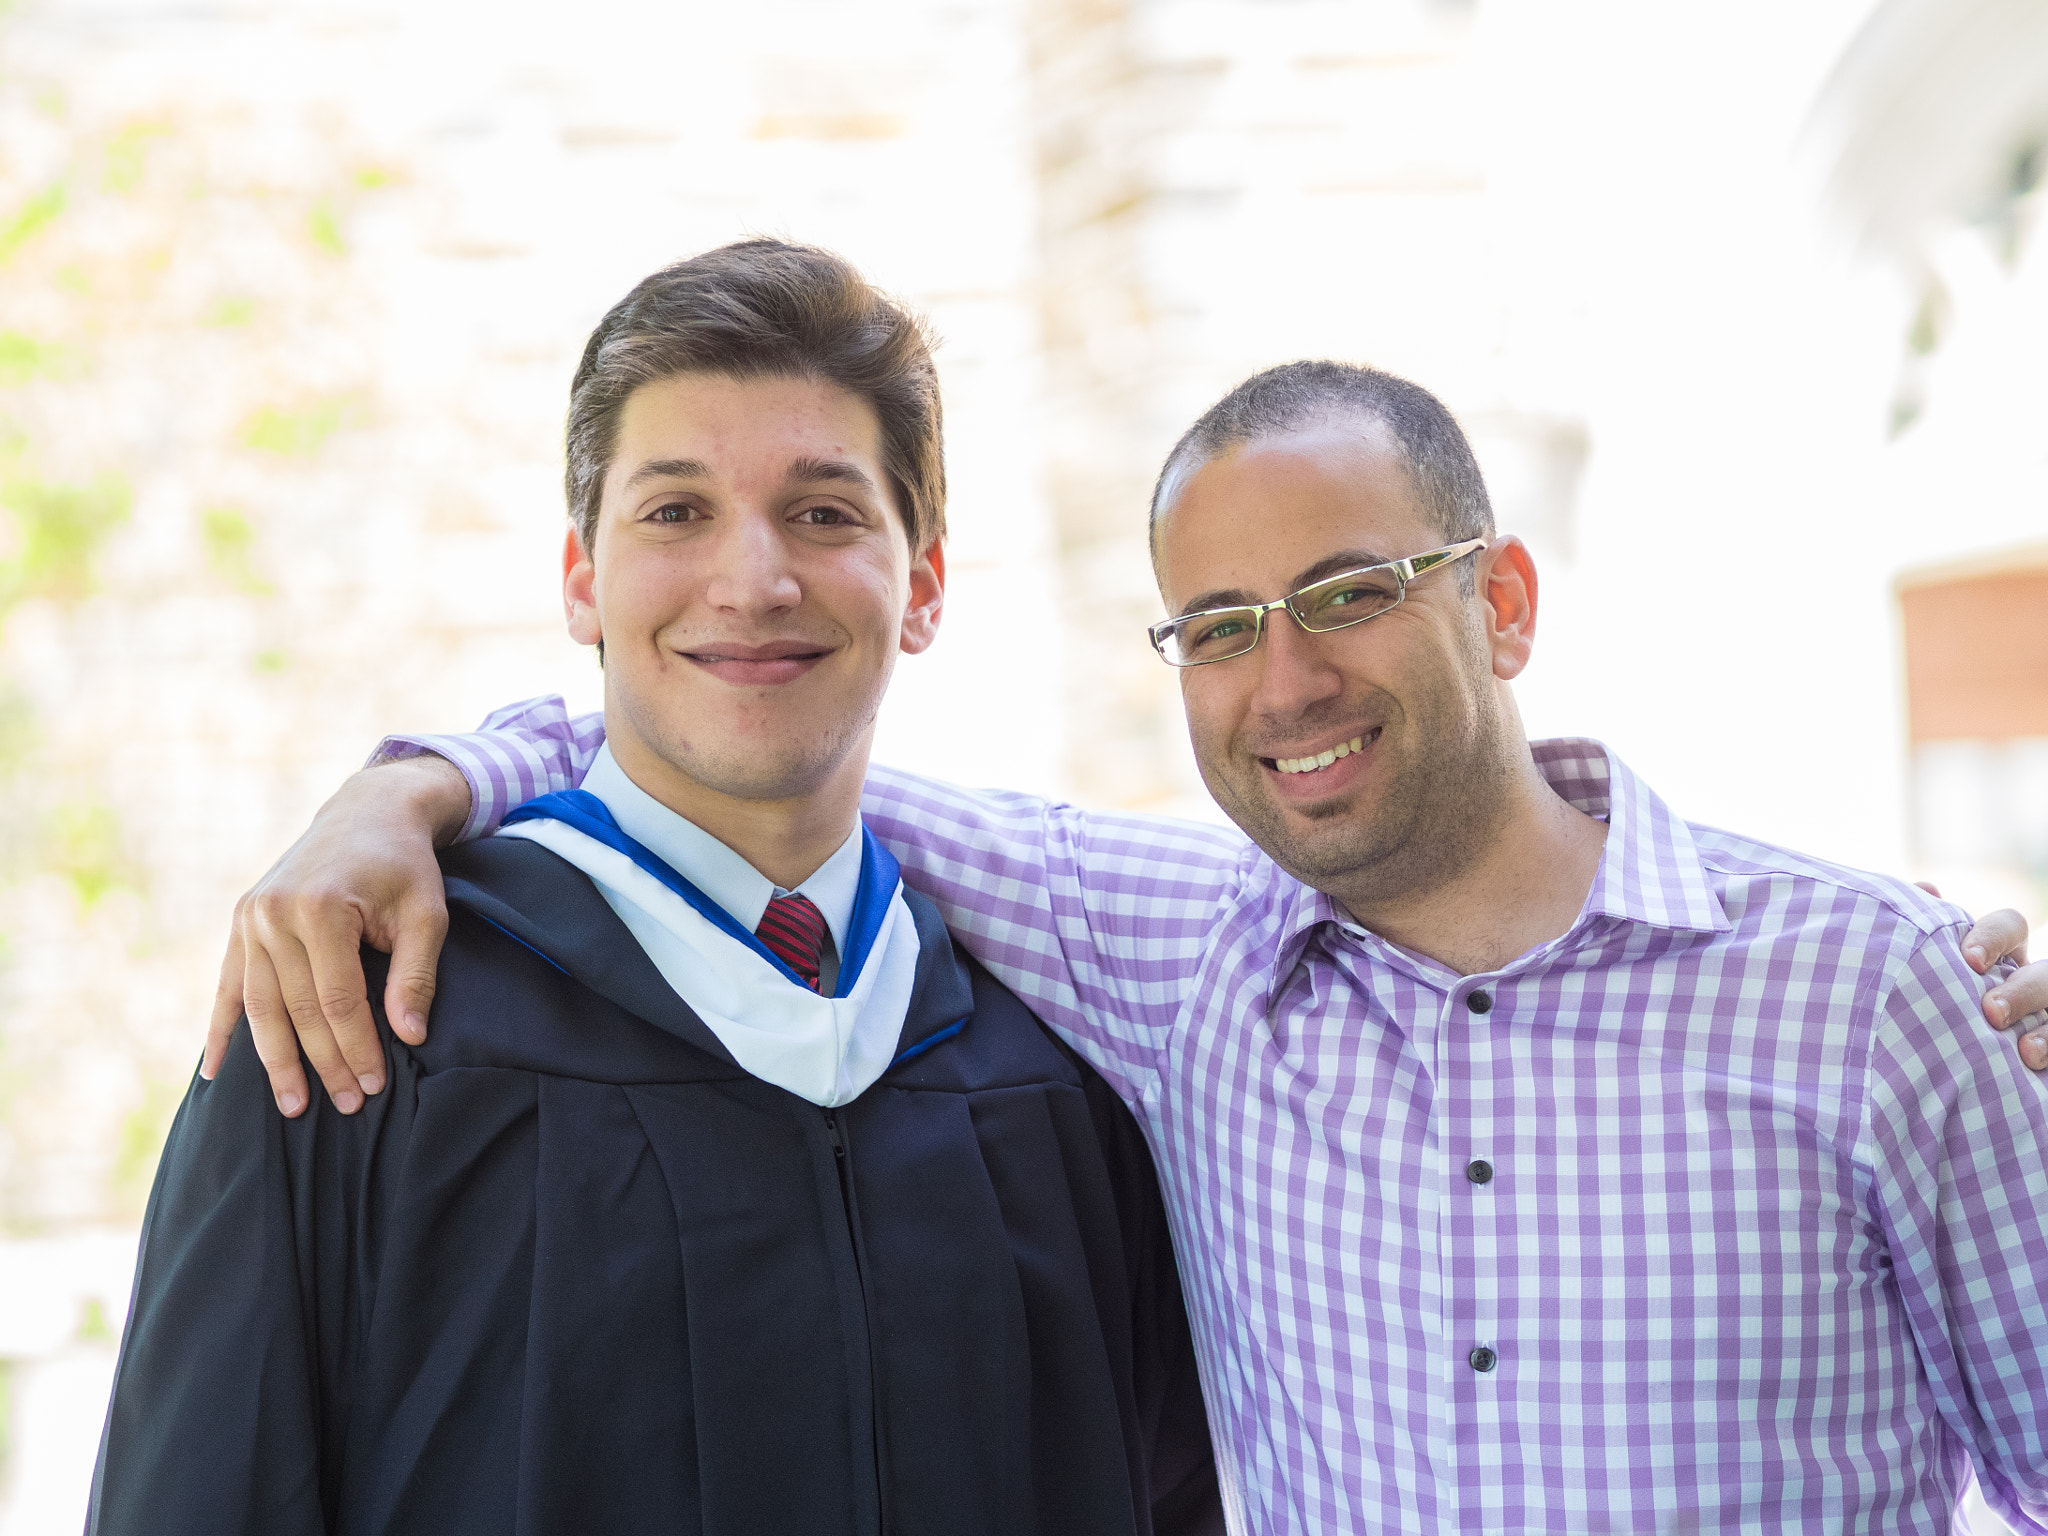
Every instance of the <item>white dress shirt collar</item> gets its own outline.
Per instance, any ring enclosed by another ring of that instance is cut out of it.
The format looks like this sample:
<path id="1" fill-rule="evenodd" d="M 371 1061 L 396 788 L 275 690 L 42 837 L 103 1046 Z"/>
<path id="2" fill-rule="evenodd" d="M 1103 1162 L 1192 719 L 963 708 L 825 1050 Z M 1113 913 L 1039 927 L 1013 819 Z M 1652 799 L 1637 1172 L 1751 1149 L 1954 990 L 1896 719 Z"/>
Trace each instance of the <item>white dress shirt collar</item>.
<path id="1" fill-rule="evenodd" d="M 602 801 L 625 833 L 674 868 L 749 931 L 756 929 L 772 897 L 802 893 L 815 904 L 826 921 L 837 954 L 844 955 L 860 877 L 862 842 L 858 820 L 844 843 L 794 892 L 785 892 L 720 840 L 653 798 L 626 775 L 606 745 L 600 750 L 581 786 Z"/>

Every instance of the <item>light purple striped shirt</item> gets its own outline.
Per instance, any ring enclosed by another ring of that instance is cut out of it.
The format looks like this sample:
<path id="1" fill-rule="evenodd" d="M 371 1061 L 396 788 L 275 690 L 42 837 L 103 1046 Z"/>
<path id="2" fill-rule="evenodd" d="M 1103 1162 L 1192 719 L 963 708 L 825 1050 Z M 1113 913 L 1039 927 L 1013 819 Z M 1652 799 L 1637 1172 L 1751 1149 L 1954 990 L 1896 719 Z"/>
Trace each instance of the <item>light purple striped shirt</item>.
<path id="1" fill-rule="evenodd" d="M 1214 1424 L 1243 1525 L 1256 1532 L 1944 1532 L 1974 1463 L 1990 1504 L 2023 1530 L 2048 1530 L 2048 1214 L 2038 1193 L 2048 1150 L 2048 1093 L 1977 1013 L 1981 985 L 1960 956 L 1961 913 L 1909 887 L 1682 822 L 1598 743 L 1556 740 L 1534 749 L 1551 786 L 1611 829 L 1585 910 L 1567 933 L 1494 972 L 1466 977 L 1377 939 L 1232 832 L 941 784 L 885 768 L 871 772 L 864 815 L 971 950 L 1096 1065 L 1139 1114 L 1166 1188 Z M 438 751 L 462 767 L 477 792 L 471 835 L 529 796 L 576 782 L 602 730 L 540 699 L 493 715 L 481 736 L 394 738 L 387 752 Z"/>

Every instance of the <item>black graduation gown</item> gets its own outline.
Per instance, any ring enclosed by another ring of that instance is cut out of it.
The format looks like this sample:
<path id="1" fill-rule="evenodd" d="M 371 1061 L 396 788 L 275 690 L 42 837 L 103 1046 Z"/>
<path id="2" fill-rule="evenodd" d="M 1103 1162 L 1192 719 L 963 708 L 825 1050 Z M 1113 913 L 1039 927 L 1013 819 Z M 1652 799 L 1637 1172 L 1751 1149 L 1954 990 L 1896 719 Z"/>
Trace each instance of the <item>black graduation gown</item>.
<path id="1" fill-rule="evenodd" d="M 349 1118 L 319 1096 L 300 1120 L 278 1117 L 245 1029 L 213 1083 L 195 1080 L 169 1137 L 146 1219 L 136 1286 L 93 1489 L 88 1536 L 391 1536 L 891 1533 L 895 1536 L 1179 1536 L 1222 1531 L 1205 1418 L 1155 1176 L 1133 1120 L 1105 1086 L 953 944 L 928 903 L 906 892 L 924 948 L 897 1064 L 853 1104 L 829 1112 L 746 1074 L 666 983 L 583 874 L 531 842 L 504 838 L 445 854 L 451 920 L 428 1045 L 414 1050 L 384 1031 L 388 1088 Z M 366 950 L 375 998 L 384 958 Z"/>

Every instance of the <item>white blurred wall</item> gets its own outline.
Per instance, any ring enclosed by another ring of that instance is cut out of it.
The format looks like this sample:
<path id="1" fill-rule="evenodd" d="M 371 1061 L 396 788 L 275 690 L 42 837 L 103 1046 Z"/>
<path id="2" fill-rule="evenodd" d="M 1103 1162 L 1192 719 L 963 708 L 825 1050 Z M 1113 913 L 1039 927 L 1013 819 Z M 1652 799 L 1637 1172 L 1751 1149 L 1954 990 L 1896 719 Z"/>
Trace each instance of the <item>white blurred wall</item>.
<path id="1" fill-rule="evenodd" d="M 133 0 L 25 0 L 0 14 L 0 508 L 0 574 L 24 571 L 23 508 L 121 476 L 130 510 L 71 567 L 0 591 L 1 932 L 0 1311 L 45 1319 L 0 1335 L 10 1386 L 0 1536 L 77 1528 L 131 1235 L 160 1137 L 192 1067 L 229 906 L 383 730 L 461 727 L 494 703 L 548 690 L 595 702 L 595 670 L 558 630 L 559 416 L 580 340 L 604 308 L 658 263 L 753 230 L 832 244 L 931 314 L 943 336 L 952 491 L 951 601 L 942 645 L 903 667 L 883 725 L 883 757 L 964 779 L 1210 815 L 1185 750 L 1172 678 L 1147 649 L 1143 500 L 1158 459 L 1194 413 L 1251 369 L 1305 353 L 1376 362 L 1436 388 L 1473 428 L 1508 530 L 1528 533 L 1545 575 L 1541 644 L 1520 695 L 1532 732 L 1603 735 L 1682 812 L 1853 863 L 1908 870 L 1906 761 L 1892 579 L 1909 566 L 2048 537 L 2048 238 L 2007 261 L 1967 219 L 1934 220 L 1911 253 L 1862 238 L 1832 176 L 1859 108 L 1828 88 L 1869 0 L 1658 8 L 1601 0 L 1485 4 L 1294 0 L 760 0 L 751 6 L 265 0 L 218 10 Z M 1905 347 L 1931 262 L 1949 305 L 1938 349 Z M 1904 369 L 1922 412 L 1892 435 Z"/>

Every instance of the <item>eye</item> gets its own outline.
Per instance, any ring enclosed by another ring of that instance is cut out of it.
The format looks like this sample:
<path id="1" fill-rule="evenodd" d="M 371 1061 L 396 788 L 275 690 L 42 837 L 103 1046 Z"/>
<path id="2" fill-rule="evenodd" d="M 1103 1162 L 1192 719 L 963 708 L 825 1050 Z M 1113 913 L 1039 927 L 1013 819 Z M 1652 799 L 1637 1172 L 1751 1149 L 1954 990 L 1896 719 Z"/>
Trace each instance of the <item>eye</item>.
<path id="1" fill-rule="evenodd" d="M 1362 617 L 1391 606 L 1399 597 L 1398 584 L 1382 575 L 1366 574 L 1345 578 L 1324 589 L 1314 589 L 1302 595 L 1305 601 L 1302 605 L 1311 616 L 1329 615 L 1347 610 L 1360 610 L 1356 613 L 1345 613 L 1346 617 Z"/>
<path id="2" fill-rule="evenodd" d="M 1238 613 L 1186 625 L 1181 632 L 1181 644 L 1189 654 L 1200 654 L 1239 648 L 1242 638 L 1252 627 L 1250 620 Z"/>
<path id="3" fill-rule="evenodd" d="M 814 504 L 803 508 L 796 515 L 796 520 L 808 526 L 821 527 L 850 527 L 859 526 L 859 520 L 851 513 L 842 507 L 831 504 Z"/>
<path id="4" fill-rule="evenodd" d="M 693 520 L 697 515 L 697 509 L 689 503 L 679 502 L 661 504 L 650 512 L 644 520 L 652 523 L 666 525 L 680 524 Z"/>
<path id="5" fill-rule="evenodd" d="M 1379 577 L 1364 577 L 1352 579 L 1334 588 L 1324 596 L 1323 601 L 1331 605 L 1344 605 L 1366 602 L 1382 601 L 1393 593 L 1395 585 L 1392 581 Z"/>

